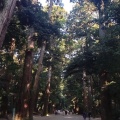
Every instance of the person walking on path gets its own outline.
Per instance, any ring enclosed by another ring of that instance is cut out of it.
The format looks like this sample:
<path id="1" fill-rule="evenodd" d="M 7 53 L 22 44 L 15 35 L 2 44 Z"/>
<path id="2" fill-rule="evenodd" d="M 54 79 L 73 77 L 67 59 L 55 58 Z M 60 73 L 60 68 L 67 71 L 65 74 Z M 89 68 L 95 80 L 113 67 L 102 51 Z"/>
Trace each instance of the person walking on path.
<path id="1" fill-rule="evenodd" d="M 65 115 L 67 115 L 67 110 L 65 110 Z"/>
<path id="2" fill-rule="evenodd" d="M 89 120 L 90 120 L 91 116 L 91 110 L 90 112 L 89 110 L 88 115 Z"/>
<path id="3" fill-rule="evenodd" d="M 84 120 L 86 120 L 87 115 L 86 112 L 83 112 L 83 116 Z"/>

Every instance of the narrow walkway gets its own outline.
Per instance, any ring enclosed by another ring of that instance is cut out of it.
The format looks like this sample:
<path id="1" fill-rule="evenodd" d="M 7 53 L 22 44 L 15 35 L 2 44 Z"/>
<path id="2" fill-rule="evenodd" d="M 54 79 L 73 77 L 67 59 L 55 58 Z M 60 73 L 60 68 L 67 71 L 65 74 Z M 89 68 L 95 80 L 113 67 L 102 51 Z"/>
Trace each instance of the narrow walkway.
<path id="1" fill-rule="evenodd" d="M 34 120 L 84 120 L 82 116 L 80 115 L 65 115 L 67 116 L 63 115 L 65 116 L 61 115 L 56 115 L 52 114 L 52 115 L 41 117 L 43 116 L 34 116 Z M 102 120 L 99 118 L 91 118 L 90 120 Z M 85 120 L 89 120 L 88 118 Z"/>

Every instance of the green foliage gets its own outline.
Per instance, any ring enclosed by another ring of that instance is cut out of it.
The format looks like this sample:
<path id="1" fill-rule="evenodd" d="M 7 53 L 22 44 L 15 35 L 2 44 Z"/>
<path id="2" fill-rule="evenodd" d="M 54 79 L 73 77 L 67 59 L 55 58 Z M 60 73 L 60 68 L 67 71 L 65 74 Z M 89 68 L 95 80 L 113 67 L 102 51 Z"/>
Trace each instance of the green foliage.
<path id="1" fill-rule="evenodd" d="M 95 6 L 98 7 L 99 10 L 100 6 L 102 3 L 103 1 L 106 5 L 109 1 L 110 0 L 102 0 L 104 1 L 100 0 L 89 0 L 92 4 L 93 2 Z M 75 3 L 76 2 L 80 4 L 84 4 L 82 3 L 86 0 L 70 0 L 70 2 L 74 2 Z"/>
<path id="2" fill-rule="evenodd" d="M 93 5 L 88 2 L 83 2 L 85 3 L 81 6 L 78 4 L 75 5 L 75 6 L 68 17 L 67 25 L 68 27 L 67 26 L 67 31 L 71 36 L 72 38 L 77 39 L 81 38 L 82 37 L 87 36 L 88 30 L 89 32 L 93 29 L 91 29 L 92 24 L 94 24 L 94 19 L 95 19 L 93 15 L 92 14 L 92 13 L 95 9 Z M 86 12 L 87 11 L 89 12 Z"/>
<path id="3" fill-rule="evenodd" d="M 31 0 L 21 0 L 21 5 L 24 7 L 30 6 L 31 4 Z"/>
<path id="4" fill-rule="evenodd" d="M 64 24 L 66 20 L 67 12 L 64 10 L 65 9 L 59 6 L 53 6 L 52 10 L 51 19 L 52 22 L 58 22 L 62 25 L 64 25 Z"/>
<path id="5" fill-rule="evenodd" d="M 18 6 L 18 9 L 16 9 L 14 16 L 8 28 L 8 32 L 7 32 L 5 41 L 4 42 L 4 46 L 6 46 L 7 50 L 9 47 L 7 46 L 10 46 L 12 38 L 16 39 L 16 45 L 18 49 L 25 49 L 24 46 L 24 45 L 27 41 L 27 33 L 30 27 L 33 27 L 36 33 L 38 33 L 37 41 L 38 45 L 39 46 L 40 46 L 43 40 L 49 40 L 51 35 L 58 36 L 60 36 L 59 28 L 60 26 L 58 23 L 52 24 L 48 21 L 50 21 L 47 13 L 41 10 L 41 6 L 39 5 L 29 5 L 24 7 L 24 6 L 19 9 L 20 6 Z M 21 1 L 21 3 L 19 2 L 20 5 L 24 4 Z"/>
<path id="6" fill-rule="evenodd" d="M 117 3 L 117 1 L 113 1 L 109 7 L 108 5 L 108 8 L 109 12 L 108 10 L 109 16 L 110 18 L 115 20 L 119 25 L 120 23 L 120 8 L 119 10 L 120 6 L 119 0 Z"/>
<path id="7" fill-rule="evenodd" d="M 105 5 L 110 1 L 108 0 L 102 0 L 104 1 L 100 0 L 89 0 L 92 2 L 99 8 L 103 1 L 105 4 Z"/>
<path id="8" fill-rule="evenodd" d="M 33 25 L 33 24 L 35 21 L 35 15 L 33 11 L 31 11 L 31 8 L 24 8 L 19 12 L 18 13 L 18 17 L 20 21 L 21 25 L 25 26 L 29 26 Z"/>
<path id="9" fill-rule="evenodd" d="M 23 44 L 24 46 L 26 38 L 26 34 L 23 29 L 23 28 L 20 23 L 20 20 L 16 17 L 18 16 L 14 15 L 8 28 L 6 36 L 4 41 L 3 46 L 9 51 L 11 44 L 12 39 L 13 37 L 15 39 L 16 47 L 20 50 L 24 49 L 23 48 Z"/>

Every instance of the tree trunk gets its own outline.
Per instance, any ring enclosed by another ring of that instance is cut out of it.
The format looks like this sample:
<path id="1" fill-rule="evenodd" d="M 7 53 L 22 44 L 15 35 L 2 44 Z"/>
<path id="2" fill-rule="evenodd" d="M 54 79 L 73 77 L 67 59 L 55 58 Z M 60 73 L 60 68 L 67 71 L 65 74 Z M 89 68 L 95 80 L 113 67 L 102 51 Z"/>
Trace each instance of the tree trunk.
<path id="1" fill-rule="evenodd" d="M 102 120 L 113 120 L 111 114 L 112 116 L 111 103 L 111 97 L 110 97 L 108 89 L 105 90 L 105 88 L 101 93 L 101 108 L 103 115 L 101 113 L 102 117 Z"/>
<path id="2" fill-rule="evenodd" d="M 23 69 L 23 78 L 21 82 L 20 94 L 19 99 L 18 118 L 16 116 L 16 120 L 19 120 L 17 119 L 22 120 L 27 119 L 29 116 L 29 107 L 30 93 L 32 78 L 32 70 L 33 56 L 34 41 L 33 40 L 34 30 L 33 28 L 29 28 L 28 39 L 27 39 L 28 41 L 27 48 L 25 52 L 24 68 Z"/>
<path id="3" fill-rule="evenodd" d="M 50 65 L 48 68 L 48 79 L 46 88 L 45 92 L 44 101 L 44 105 L 43 116 L 46 116 L 48 113 L 48 105 L 50 92 L 50 86 L 51 76 L 51 72 L 52 68 Z M 53 0 L 50 0 L 49 8 L 48 13 L 50 19 L 51 16 L 52 8 L 53 4 Z M 50 61 L 51 61 L 51 60 L 50 59 Z"/>
<path id="4" fill-rule="evenodd" d="M 21 85 L 21 90 L 20 101 L 19 105 L 20 103 L 19 113 L 19 117 L 20 117 L 19 119 L 22 120 L 28 118 L 29 114 L 28 112 L 29 110 L 29 106 L 30 92 L 31 81 L 32 75 L 32 57 L 33 59 L 32 54 L 32 50 L 26 50 L 25 55 L 24 67 L 23 74 L 23 79 Z M 18 118 L 16 119 L 17 120 Z"/>
<path id="5" fill-rule="evenodd" d="M 111 104 L 111 98 L 109 92 L 109 90 L 106 84 L 107 81 L 108 83 L 107 79 L 108 81 L 108 73 L 105 71 L 104 70 L 101 74 L 100 78 L 101 82 L 101 119 L 104 120 L 112 120 L 112 111 L 111 106 L 112 102 Z"/>
<path id="6" fill-rule="evenodd" d="M 49 66 L 48 71 L 48 79 L 46 88 L 45 93 L 45 97 L 44 102 L 45 100 L 44 105 L 44 109 L 43 114 L 45 117 L 48 113 L 48 108 L 49 100 L 50 92 L 50 88 L 51 76 L 51 72 L 52 68 L 53 67 Z"/>
<path id="7" fill-rule="evenodd" d="M 5 118 L 7 118 L 8 110 L 8 95 L 4 95 L 0 98 L 2 98 L 1 109 L 1 114 L 0 115 Z"/>
<path id="8" fill-rule="evenodd" d="M 38 112 L 37 103 L 39 95 L 39 90 L 38 88 L 36 94 L 35 98 L 34 111 L 34 112 Z M 40 82 L 39 81 L 39 83 L 40 83 Z"/>
<path id="9" fill-rule="evenodd" d="M 43 116 L 47 116 L 48 114 L 48 105 L 49 99 L 49 95 L 46 93 L 44 97 L 44 107 L 43 112 Z"/>
<path id="10" fill-rule="evenodd" d="M 86 71 L 84 67 L 83 70 L 83 103 L 84 107 L 83 105 L 84 112 L 87 112 L 87 107 L 88 109 L 87 102 L 87 95 L 86 82 Z"/>
<path id="11" fill-rule="evenodd" d="M 49 10 L 48 13 L 49 17 L 51 17 L 52 8 L 53 4 L 53 0 L 50 0 Z"/>
<path id="12" fill-rule="evenodd" d="M 37 95 L 37 91 L 39 86 L 39 77 L 42 70 L 42 64 L 45 50 L 46 45 L 46 41 L 44 41 L 42 46 L 40 55 L 38 65 L 38 69 L 35 76 L 35 80 L 34 81 L 32 90 L 31 95 L 30 103 L 28 104 L 30 104 L 29 113 L 30 117 L 29 115 L 29 120 L 33 120 L 33 114 L 35 103 L 35 99 Z"/>
<path id="13" fill-rule="evenodd" d="M 16 0 L 7 0 L 6 3 L 5 7 L 1 13 L 0 11 L 0 47 L 1 49 L 5 36 L 5 35 L 7 31 L 8 26 L 10 22 L 14 9 L 16 4 Z"/>
<path id="14" fill-rule="evenodd" d="M 91 75 L 88 79 L 88 111 L 91 112 L 92 112 L 92 77 Z"/>

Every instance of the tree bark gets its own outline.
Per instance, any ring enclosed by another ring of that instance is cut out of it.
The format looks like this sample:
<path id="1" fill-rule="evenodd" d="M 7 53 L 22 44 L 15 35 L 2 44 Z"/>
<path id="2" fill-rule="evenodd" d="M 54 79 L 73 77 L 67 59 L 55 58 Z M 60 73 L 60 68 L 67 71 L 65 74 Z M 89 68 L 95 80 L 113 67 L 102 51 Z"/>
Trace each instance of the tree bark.
<path id="1" fill-rule="evenodd" d="M 104 89 L 101 93 L 101 109 L 102 115 L 101 113 L 102 117 L 101 115 L 102 120 L 113 120 L 111 114 L 112 114 L 111 109 L 111 98 L 109 94 L 109 92 L 106 88 L 106 90 Z"/>
<path id="2" fill-rule="evenodd" d="M 86 71 L 84 67 L 83 70 L 83 102 L 84 108 L 83 106 L 84 112 L 87 112 L 88 107 L 87 104 L 87 95 L 86 82 Z"/>
<path id="3" fill-rule="evenodd" d="M 20 109 L 19 114 L 20 118 L 18 119 L 22 120 L 28 118 L 29 114 L 28 115 L 29 105 L 30 93 L 30 89 L 32 74 L 32 57 L 33 59 L 32 54 L 32 50 L 26 50 L 25 55 L 24 67 L 23 74 L 23 79 L 21 84 L 21 88 L 20 103 L 19 102 L 20 106 L 19 111 Z"/>
<path id="4" fill-rule="evenodd" d="M 48 113 L 48 105 L 50 93 L 50 86 L 51 76 L 51 72 L 52 68 L 51 65 L 49 65 L 48 70 L 48 78 L 47 85 L 45 91 L 44 101 L 44 105 L 43 116 L 46 116 Z M 50 2 L 49 7 L 48 14 L 50 19 L 51 16 L 53 3 L 53 0 L 48 1 Z M 50 46 L 51 46 L 51 45 L 50 44 Z M 51 60 L 50 61 L 51 63 Z"/>
<path id="5" fill-rule="evenodd" d="M 53 0 L 50 0 L 49 10 L 48 13 L 49 17 L 51 17 L 52 8 L 53 4 Z"/>
<path id="6" fill-rule="evenodd" d="M 106 82 L 109 82 L 107 81 L 108 79 L 108 73 L 105 71 L 103 71 L 100 76 L 101 86 L 101 120 L 112 120 L 112 115 L 111 102 L 111 98 L 109 92 L 108 85 L 107 87 Z"/>
<path id="7" fill-rule="evenodd" d="M 48 113 L 48 109 L 49 99 L 50 93 L 50 89 L 51 75 L 52 67 L 50 65 L 48 68 L 48 79 L 46 87 L 45 94 L 44 105 L 44 109 L 43 114 L 45 117 Z"/>
<path id="8" fill-rule="evenodd" d="M 30 102 L 29 105 L 30 105 L 29 112 L 29 120 L 33 120 L 33 114 L 35 102 L 35 99 L 37 95 L 37 91 L 39 86 L 39 77 L 42 70 L 42 66 L 44 66 L 42 64 L 45 50 L 46 46 L 46 41 L 44 41 L 42 46 L 40 55 L 38 65 L 38 69 L 36 73 L 35 78 L 33 85 L 32 91 L 31 94 L 31 98 L 29 102 Z"/>
<path id="9" fill-rule="evenodd" d="M 1 48 L 6 34 L 8 26 L 10 22 L 14 9 L 16 4 L 16 0 L 7 0 L 5 7 L 1 13 L 0 11 L 0 48 Z"/>
<path id="10" fill-rule="evenodd" d="M 27 41 L 28 42 L 27 47 L 25 53 L 25 57 L 23 71 L 23 79 L 21 81 L 20 93 L 19 100 L 18 116 L 18 119 L 16 116 L 16 120 L 19 120 L 17 119 L 21 120 L 28 119 L 29 115 L 29 107 L 30 93 L 32 78 L 32 72 L 33 56 L 34 42 L 33 40 L 34 30 L 33 28 L 29 28 L 29 31 Z"/>
<path id="11" fill-rule="evenodd" d="M 91 112 L 92 112 L 92 77 L 91 75 L 88 79 L 88 111 Z"/>

